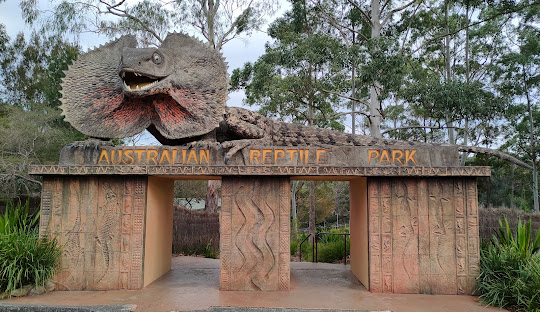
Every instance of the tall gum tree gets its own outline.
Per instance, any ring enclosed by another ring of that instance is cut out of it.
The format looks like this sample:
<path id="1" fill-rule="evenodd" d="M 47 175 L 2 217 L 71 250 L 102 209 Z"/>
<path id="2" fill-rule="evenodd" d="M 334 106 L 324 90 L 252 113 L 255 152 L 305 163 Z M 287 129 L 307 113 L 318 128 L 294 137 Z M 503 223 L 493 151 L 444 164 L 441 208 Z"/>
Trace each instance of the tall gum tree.
<path id="1" fill-rule="evenodd" d="M 328 92 L 328 90 L 341 90 L 344 86 L 346 73 L 343 69 L 343 45 L 335 38 L 329 35 L 327 25 L 321 23 L 316 11 L 301 0 L 293 0 L 292 9 L 272 24 L 268 30 L 273 42 L 267 44 L 265 53 L 254 63 L 246 63 L 242 68 L 234 70 L 231 79 L 232 90 L 243 89 L 246 94 L 246 104 L 261 106 L 259 112 L 264 115 L 295 123 L 300 123 L 313 126 L 343 130 L 341 122 L 343 118 L 337 111 L 343 103 L 337 92 Z M 313 181 L 309 183 L 309 229 L 312 239 L 315 234 L 316 214 L 315 185 Z"/>
<path id="2" fill-rule="evenodd" d="M 342 37 L 352 37 L 352 47 L 356 44 L 355 40 L 358 39 L 367 42 L 370 50 L 366 61 L 372 61 L 373 57 L 382 53 L 388 53 L 387 49 L 381 49 L 385 44 L 388 49 L 387 36 L 392 37 L 392 26 L 406 14 L 414 15 L 424 1 L 420 0 L 405 1 L 377 0 L 364 1 L 360 0 L 347 0 L 342 2 L 336 1 L 311 0 L 312 5 L 320 10 L 323 17 L 340 33 Z M 370 136 L 381 137 L 381 124 L 384 110 L 382 105 L 381 98 L 384 92 L 384 81 L 375 75 L 372 75 L 370 81 L 364 81 L 369 84 L 368 103 L 369 114 L 365 114 L 369 121 Z M 351 94 L 353 101 L 361 103 L 356 91 L 356 83 L 354 83 Z M 334 3 L 341 4 L 336 6 Z M 352 75 L 354 81 L 355 75 Z M 352 67 L 356 70 L 356 66 Z M 357 25 L 361 27 L 354 27 Z"/>

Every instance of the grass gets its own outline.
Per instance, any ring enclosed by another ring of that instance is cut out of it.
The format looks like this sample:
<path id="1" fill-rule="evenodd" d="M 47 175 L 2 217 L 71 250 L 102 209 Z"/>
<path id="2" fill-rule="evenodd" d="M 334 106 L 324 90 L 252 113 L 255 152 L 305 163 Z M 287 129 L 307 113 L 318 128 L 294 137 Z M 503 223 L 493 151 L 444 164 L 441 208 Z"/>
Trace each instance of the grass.
<path id="1" fill-rule="evenodd" d="M 540 230 L 533 237 L 531 229 L 531 222 L 523 224 L 519 221 L 515 235 L 511 230 L 506 219 L 500 222 L 500 229 L 498 235 L 493 238 L 493 242 L 483 245 L 481 252 L 480 274 L 477 279 L 476 291 L 483 303 L 490 305 L 506 308 L 516 311 L 540 311 Z"/>
<path id="2" fill-rule="evenodd" d="M 61 254 L 61 249 L 58 245 L 55 239 L 39 238 L 37 223 L 39 216 L 30 216 L 28 213 L 28 202 L 24 205 L 19 204 L 15 205 L 9 203 L 6 208 L 4 215 L 0 215 L 0 292 L 10 293 L 14 290 L 23 286 L 31 284 L 38 286 L 45 286 L 45 283 L 54 275 L 57 261 Z"/>
<path id="3" fill-rule="evenodd" d="M 344 253 L 344 242 L 343 235 L 318 234 L 317 251 L 317 262 L 334 263 L 339 263 L 343 261 Z M 302 257 L 301 261 L 313 261 L 312 244 L 307 239 L 302 245 Z M 291 255 L 295 255 L 299 254 L 300 243 L 307 237 L 308 233 L 303 233 L 298 236 L 297 240 L 291 240 L 290 247 L 291 245 Z M 341 229 L 322 230 L 323 232 L 338 233 L 347 233 L 349 232 L 348 228 L 339 228 Z M 347 256 L 350 255 L 350 239 L 348 236 L 346 240 L 347 244 Z"/>

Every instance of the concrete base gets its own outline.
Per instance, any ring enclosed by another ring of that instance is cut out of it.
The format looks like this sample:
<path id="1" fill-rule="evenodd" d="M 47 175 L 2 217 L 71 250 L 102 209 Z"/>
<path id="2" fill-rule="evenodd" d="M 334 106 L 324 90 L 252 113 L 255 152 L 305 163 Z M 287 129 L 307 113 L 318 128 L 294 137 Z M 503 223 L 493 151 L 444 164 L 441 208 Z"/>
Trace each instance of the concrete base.
<path id="1" fill-rule="evenodd" d="M 129 291 L 55 291 L 44 295 L 10 299 L 1 301 L 10 304 L 73 305 L 128 304 L 137 305 L 136 311 L 147 311 L 158 312 L 207 310 L 213 306 L 242 307 L 293 308 L 335 310 L 364 310 L 406 312 L 473 312 L 506 311 L 503 309 L 487 308 L 479 304 L 476 297 L 451 295 L 393 294 L 368 292 L 356 279 L 349 270 L 349 266 L 338 264 L 291 262 L 291 290 L 287 292 L 279 291 L 256 292 L 236 291 L 219 291 L 219 260 L 190 257 L 173 257 L 172 270 L 150 285 L 141 290 Z"/>
<path id="2" fill-rule="evenodd" d="M 290 186 L 288 178 L 270 177 L 261 178 L 257 177 L 224 177 L 222 181 L 222 203 L 220 217 L 220 257 L 221 261 L 220 282 L 220 290 L 288 290 L 290 285 Z"/>

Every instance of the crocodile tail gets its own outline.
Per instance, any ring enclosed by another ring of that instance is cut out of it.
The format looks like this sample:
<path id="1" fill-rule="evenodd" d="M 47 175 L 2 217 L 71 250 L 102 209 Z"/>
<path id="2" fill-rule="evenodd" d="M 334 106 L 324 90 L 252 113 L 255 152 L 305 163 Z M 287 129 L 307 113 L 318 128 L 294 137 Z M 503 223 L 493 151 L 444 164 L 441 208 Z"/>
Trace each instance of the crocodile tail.
<path id="1" fill-rule="evenodd" d="M 533 168 L 532 166 L 514 157 L 504 153 L 497 150 L 487 148 L 468 146 L 458 146 L 458 150 L 462 152 L 467 152 L 479 154 L 484 154 L 496 157 L 505 160 L 522 167 L 532 170 Z"/>

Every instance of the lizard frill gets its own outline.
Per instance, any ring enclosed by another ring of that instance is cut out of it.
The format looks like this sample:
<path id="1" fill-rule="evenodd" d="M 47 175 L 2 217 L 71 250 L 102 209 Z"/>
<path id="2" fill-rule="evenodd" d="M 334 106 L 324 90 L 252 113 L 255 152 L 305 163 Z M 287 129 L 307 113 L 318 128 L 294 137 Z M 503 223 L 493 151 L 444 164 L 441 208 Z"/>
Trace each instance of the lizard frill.
<path id="1" fill-rule="evenodd" d="M 62 83 L 62 107 L 64 118 L 78 130 L 89 136 L 100 138 L 123 138 L 137 134 L 151 126 L 163 137 L 173 139 L 200 136 L 213 131 L 218 125 L 222 117 L 227 95 L 227 68 L 220 53 L 208 47 L 198 40 L 184 34 L 173 33 L 168 35 L 159 48 L 137 48 L 137 42 L 134 36 L 124 36 L 112 42 L 83 54 L 68 69 Z"/>

